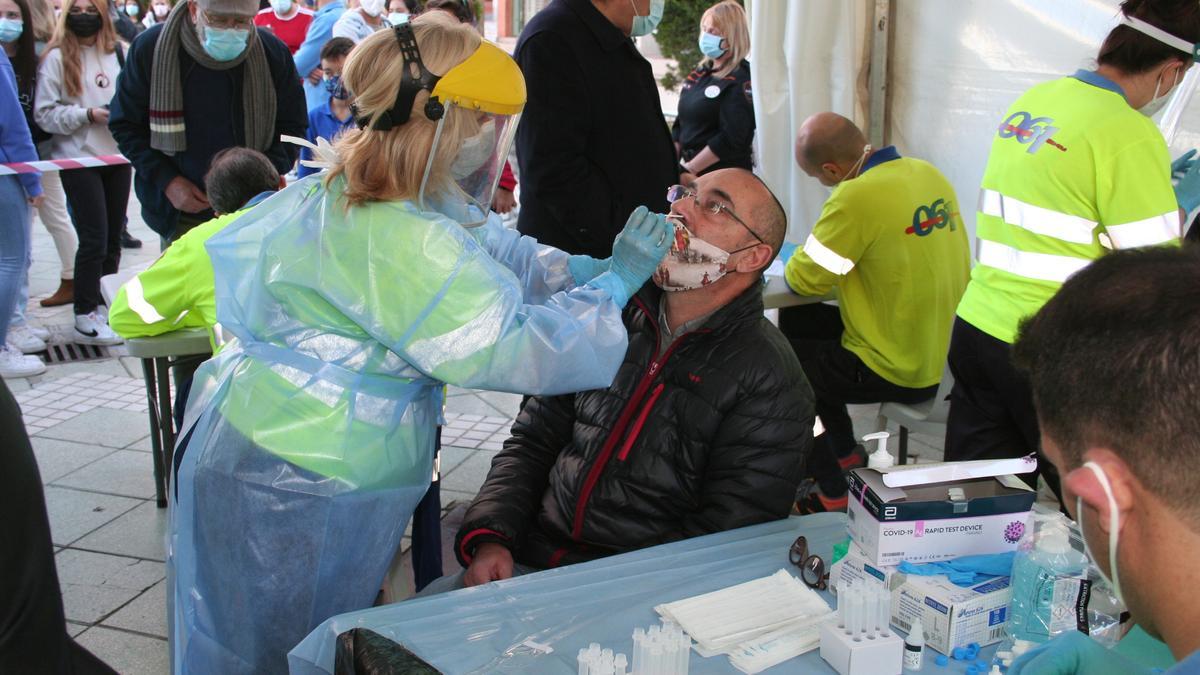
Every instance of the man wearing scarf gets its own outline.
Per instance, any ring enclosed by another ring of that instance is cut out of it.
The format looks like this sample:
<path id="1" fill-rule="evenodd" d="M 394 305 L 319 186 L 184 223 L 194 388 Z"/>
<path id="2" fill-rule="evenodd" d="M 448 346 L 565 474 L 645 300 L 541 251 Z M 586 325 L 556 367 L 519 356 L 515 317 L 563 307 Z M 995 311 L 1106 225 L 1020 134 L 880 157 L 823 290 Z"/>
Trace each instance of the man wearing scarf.
<path id="1" fill-rule="evenodd" d="M 252 21 L 258 10 L 258 0 L 187 0 L 176 5 L 165 22 L 147 29 L 131 46 L 111 104 L 110 128 L 122 153 L 130 159 L 136 171 L 135 186 L 145 222 L 165 239 L 174 240 L 196 225 L 214 217 L 202 187 L 204 174 L 216 152 L 234 146 L 248 147 L 263 152 L 282 175 L 292 169 L 297 149 L 278 140 L 282 134 L 304 137 L 307 124 L 305 98 L 288 47 L 268 31 L 256 29 Z"/>

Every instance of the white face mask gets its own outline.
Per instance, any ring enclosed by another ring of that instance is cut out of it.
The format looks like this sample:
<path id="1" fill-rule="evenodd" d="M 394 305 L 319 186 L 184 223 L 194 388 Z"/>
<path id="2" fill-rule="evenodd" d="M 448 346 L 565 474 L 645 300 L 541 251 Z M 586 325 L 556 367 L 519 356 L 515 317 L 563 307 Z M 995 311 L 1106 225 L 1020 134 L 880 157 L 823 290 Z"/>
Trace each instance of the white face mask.
<path id="1" fill-rule="evenodd" d="M 270 0 L 270 4 L 275 14 L 281 16 L 285 15 L 292 10 L 293 4 L 292 0 Z"/>
<path id="2" fill-rule="evenodd" d="M 377 17 L 381 15 L 386 5 L 386 0 L 360 0 L 360 5 L 363 11 L 368 15 L 372 17 Z"/>
<path id="3" fill-rule="evenodd" d="M 1108 581 L 1117 600 L 1124 605 L 1125 601 L 1121 590 L 1119 576 L 1117 557 L 1119 538 L 1119 519 L 1118 506 L 1109 481 L 1103 469 L 1097 463 L 1088 461 L 1083 466 L 1092 470 L 1105 493 L 1110 513 L 1108 553 L 1111 579 L 1101 571 L 1101 575 Z M 1081 498 L 1077 498 L 1076 516 L 1082 533 L 1083 529 L 1082 517 L 1083 507 Z M 1088 547 L 1086 534 L 1083 536 L 1085 549 L 1090 559 L 1095 563 L 1096 559 Z"/>
<path id="4" fill-rule="evenodd" d="M 496 139 L 496 129 L 494 120 L 489 120 L 482 125 L 479 133 L 465 140 L 462 145 L 451 166 L 451 174 L 456 180 L 460 180 L 473 174 L 486 164 L 495 149 Z"/>
<path id="5" fill-rule="evenodd" d="M 1167 104 L 1170 99 L 1170 93 L 1178 83 L 1179 79 L 1180 69 L 1177 68 L 1174 81 L 1170 87 L 1160 95 L 1159 92 L 1162 82 L 1162 77 L 1160 73 L 1152 99 L 1137 110 L 1148 117 L 1153 117 Z"/>
<path id="6" fill-rule="evenodd" d="M 170 7 L 165 4 L 154 4 L 153 7 L 153 11 L 156 17 L 161 18 L 166 17 L 170 11 Z"/>
<path id="7" fill-rule="evenodd" d="M 668 255 L 660 264 L 653 276 L 654 283 L 664 291 L 673 292 L 690 290 L 710 285 L 727 274 L 728 259 L 734 253 L 753 248 L 754 244 L 732 252 L 727 252 L 717 246 L 696 237 L 678 220 L 675 224 L 674 240 Z"/>

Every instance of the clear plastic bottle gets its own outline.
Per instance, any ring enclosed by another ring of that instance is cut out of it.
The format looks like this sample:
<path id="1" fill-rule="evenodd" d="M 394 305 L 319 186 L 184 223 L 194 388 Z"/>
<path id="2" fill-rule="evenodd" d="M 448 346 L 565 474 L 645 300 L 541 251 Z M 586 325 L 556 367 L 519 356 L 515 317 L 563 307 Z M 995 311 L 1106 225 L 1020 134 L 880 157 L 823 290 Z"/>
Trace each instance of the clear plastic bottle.
<path id="1" fill-rule="evenodd" d="M 1087 557 L 1072 547 L 1067 524 L 1060 514 L 1035 521 L 1034 545 L 1032 550 L 1020 552 L 1015 556 L 1011 578 L 1012 593 L 1011 612 L 1007 628 L 1009 636 L 1014 639 L 1041 643 L 1068 629 L 1075 628 L 1075 604 L 1080 582 L 1087 577 Z"/>

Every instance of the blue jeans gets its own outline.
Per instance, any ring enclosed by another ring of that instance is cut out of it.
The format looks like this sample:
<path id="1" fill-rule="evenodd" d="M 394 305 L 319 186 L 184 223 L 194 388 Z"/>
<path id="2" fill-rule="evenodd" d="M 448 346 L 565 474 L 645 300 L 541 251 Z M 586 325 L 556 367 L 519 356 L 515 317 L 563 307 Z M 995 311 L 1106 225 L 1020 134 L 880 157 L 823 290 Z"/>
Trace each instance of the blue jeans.
<path id="1" fill-rule="evenodd" d="M 29 275 L 32 259 L 32 212 L 27 220 L 26 235 L 26 260 L 25 267 L 20 279 L 16 300 L 9 325 L 13 327 L 22 326 L 28 323 L 25 314 L 29 298 Z"/>
<path id="2" fill-rule="evenodd" d="M 22 278 L 27 279 L 30 247 L 29 207 L 24 190 L 17 176 L 0 176 L 0 203 L 5 205 L 0 211 L 0 345 L 6 341 L 8 328 L 14 313 L 14 307 L 21 292 Z"/>

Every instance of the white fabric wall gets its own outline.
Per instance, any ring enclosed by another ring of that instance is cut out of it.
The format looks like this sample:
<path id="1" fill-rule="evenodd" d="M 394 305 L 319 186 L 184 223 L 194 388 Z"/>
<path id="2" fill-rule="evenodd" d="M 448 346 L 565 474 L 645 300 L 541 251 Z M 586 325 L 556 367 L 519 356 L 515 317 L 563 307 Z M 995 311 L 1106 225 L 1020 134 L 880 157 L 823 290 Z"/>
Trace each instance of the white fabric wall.
<path id="1" fill-rule="evenodd" d="M 922 158 L 936 165 L 953 182 L 973 242 L 977 195 L 993 133 L 1011 102 L 1033 84 L 1072 73 L 1079 68 L 1094 68 L 1099 44 L 1117 22 L 1119 0 L 898 0 L 894 3 L 889 140 L 905 155 Z M 865 123 L 863 114 L 848 115 L 848 111 L 864 109 L 871 1 L 858 0 L 753 0 L 750 5 L 754 86 L 761 173 L 790 211 L 789 241 L 802 242 L 811 229 L 826 193 L 794 165 L 792 143 L 799 123 L 810 113 L 829 109 Z M 1172 155 L 1200 143 L 1200 99 L 1199 95 L 1186 113 L 1180 133 L 1172 145 Z"/>

